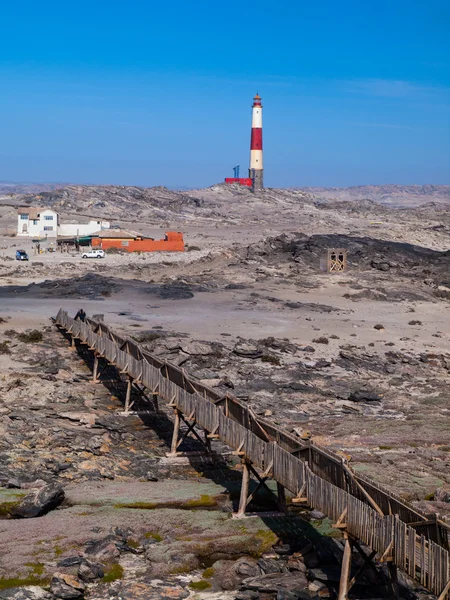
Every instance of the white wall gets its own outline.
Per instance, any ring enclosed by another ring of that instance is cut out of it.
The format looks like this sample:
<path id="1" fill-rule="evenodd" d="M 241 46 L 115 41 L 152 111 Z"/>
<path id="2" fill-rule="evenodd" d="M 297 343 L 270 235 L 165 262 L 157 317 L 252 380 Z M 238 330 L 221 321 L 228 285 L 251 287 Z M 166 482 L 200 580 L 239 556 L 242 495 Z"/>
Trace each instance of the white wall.
<path id="1" fill-rule="evenodd" d="M 71 223 L 63 223 L 59 225 L 58 230 L 58 236 L 83 236 L 92 234 L 97 232 L 103 229 L 110 229 L 110 222 L 106 221 L 98 220 L 92 220 L 88 223 L 81 224 Z"/>

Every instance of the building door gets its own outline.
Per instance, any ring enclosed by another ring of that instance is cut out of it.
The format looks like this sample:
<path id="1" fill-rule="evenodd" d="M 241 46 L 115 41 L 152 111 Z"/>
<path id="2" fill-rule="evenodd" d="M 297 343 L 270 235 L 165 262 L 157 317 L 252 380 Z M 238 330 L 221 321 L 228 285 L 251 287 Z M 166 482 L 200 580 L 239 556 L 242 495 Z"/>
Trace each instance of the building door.
<path id="1" fill-rule="evenodd" d="M 28 229 L 27 224 L 23 224 L 22 231 L 22 233 L 28 233 Z"/>

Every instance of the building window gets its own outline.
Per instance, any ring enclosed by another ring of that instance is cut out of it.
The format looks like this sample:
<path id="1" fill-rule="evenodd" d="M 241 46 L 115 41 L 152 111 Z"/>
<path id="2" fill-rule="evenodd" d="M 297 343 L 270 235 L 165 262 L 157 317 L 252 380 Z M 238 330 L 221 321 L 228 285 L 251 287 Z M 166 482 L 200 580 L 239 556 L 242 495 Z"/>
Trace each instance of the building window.
<path id="1" fill-rule="evenodd" d="M 53 220 L 53 216 L 51 215 L 45 215 L 44 218 L 46 220 Z"/>
<path id="2" fill-rule="evenodd" d="M 21 220 L 28 220 L 28 214 L 21 214 L 20 217 Z"/>
<path id="3" fill-rule="evenodd" d="M 125 247 L 129 245 L 129 242 L 124 240 L 121 242 L 121 245 Z"/>
<path id="4" fill-rule="evenodd" d="M 44 231 L 53 231 L 53 226 L 44 226 Z"/>
<path id="5" fill-rule="evenodd" d="M 36 219 L 33 220 L 33 225 L 38 225 L 38 220 Z"/>

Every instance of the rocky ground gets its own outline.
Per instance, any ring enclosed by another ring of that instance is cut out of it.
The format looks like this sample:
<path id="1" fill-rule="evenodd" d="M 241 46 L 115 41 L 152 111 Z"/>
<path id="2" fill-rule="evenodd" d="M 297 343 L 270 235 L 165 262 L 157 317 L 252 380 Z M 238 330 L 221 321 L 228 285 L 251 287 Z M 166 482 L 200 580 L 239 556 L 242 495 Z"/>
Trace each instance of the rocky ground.
<path id="1" fill-rule="evenodd" d="M 184 230 L 189 251 L 183 254 L 109 255 L 102 261 L 83 261 L 75 254 L 32 255 L 28 265 L 12 261 L 15 245 L 26 243 L 4 236 L 0 261 L 0 540 L 0 598 L 133 598 L 195 598 L 256 600 L 334 597 L 342 552 L 341 537 L 322 516 L 303 510 L 281 518 L 273 513 L 242 520 L 232 518 L 239 490 L 240 465 L 225 447 L 216 446 L 220 461 L 166 459 L 172 429 L 170 412 L 161 406 L 158 414 L 122 416 L 123 385 L 111 383 L 118 375 L 110 372 L 104 385 L 90 383 L 90 359 L 81 350 L 73 352 L 49 319 L 62 306 L 73 313 L 82 306 L 88 314 L 101 313 L 111 326 L 132 336 L 156 354 L 180 364 L 201 381 L 244 399 L 259 414 L 346 455 L 354 466 L 429 512 L 450 515 L 449 297 L 449 208 L 436 205 L 399 210 L 368 201 L 322 200 L 303 192 L 269 190 L 255 198 L 246 190 L 216 188 L 180 194 L 153 188 L 141 200 L 138 188 L 121 188 L 121 201 L 107 189 L 70 187 L 63 193 L 49 190 L 48 203 L 86 214 L 115 209 L 116 218 L 126 226 L 137 201 L 150 229 L 157 226 Z M 321 267 L 327 249 L 340 246 L 348 250 L 348 272 L 328 275 Z M 383 596 L 379 579 L 364 579 L 354 589 L 354 598 Z M 14 212 L 13 204 L 24 200 L 15 196 L 0 208 L 7 221 Z M 253 509 L 275 510 L 272 497 L 259 498 Z M 123 195 L 129 200 L 127 220 L 123 219 Z M 199 450 L 192 440 L 188 450 Z"/>

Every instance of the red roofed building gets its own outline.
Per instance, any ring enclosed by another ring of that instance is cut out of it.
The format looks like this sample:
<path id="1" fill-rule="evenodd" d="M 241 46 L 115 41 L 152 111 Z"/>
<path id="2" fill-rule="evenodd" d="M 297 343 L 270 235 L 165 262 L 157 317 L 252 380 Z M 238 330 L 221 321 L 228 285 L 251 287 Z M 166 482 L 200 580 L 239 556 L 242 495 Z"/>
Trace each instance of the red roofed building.
<path id="1" fill-rule="evenodd" d="M 184 252 L 184 245 L 183 234 L 179 232 L 166 232 L 164 238 L 156 241 L 152 238 L 147 238 L 139 234 L 125 230 L 115 229 L 111 229 L 97 232 L 92 239 L 92 247 L 107 250 L 113 248 L 131 252 L 177 251 Z"/>

